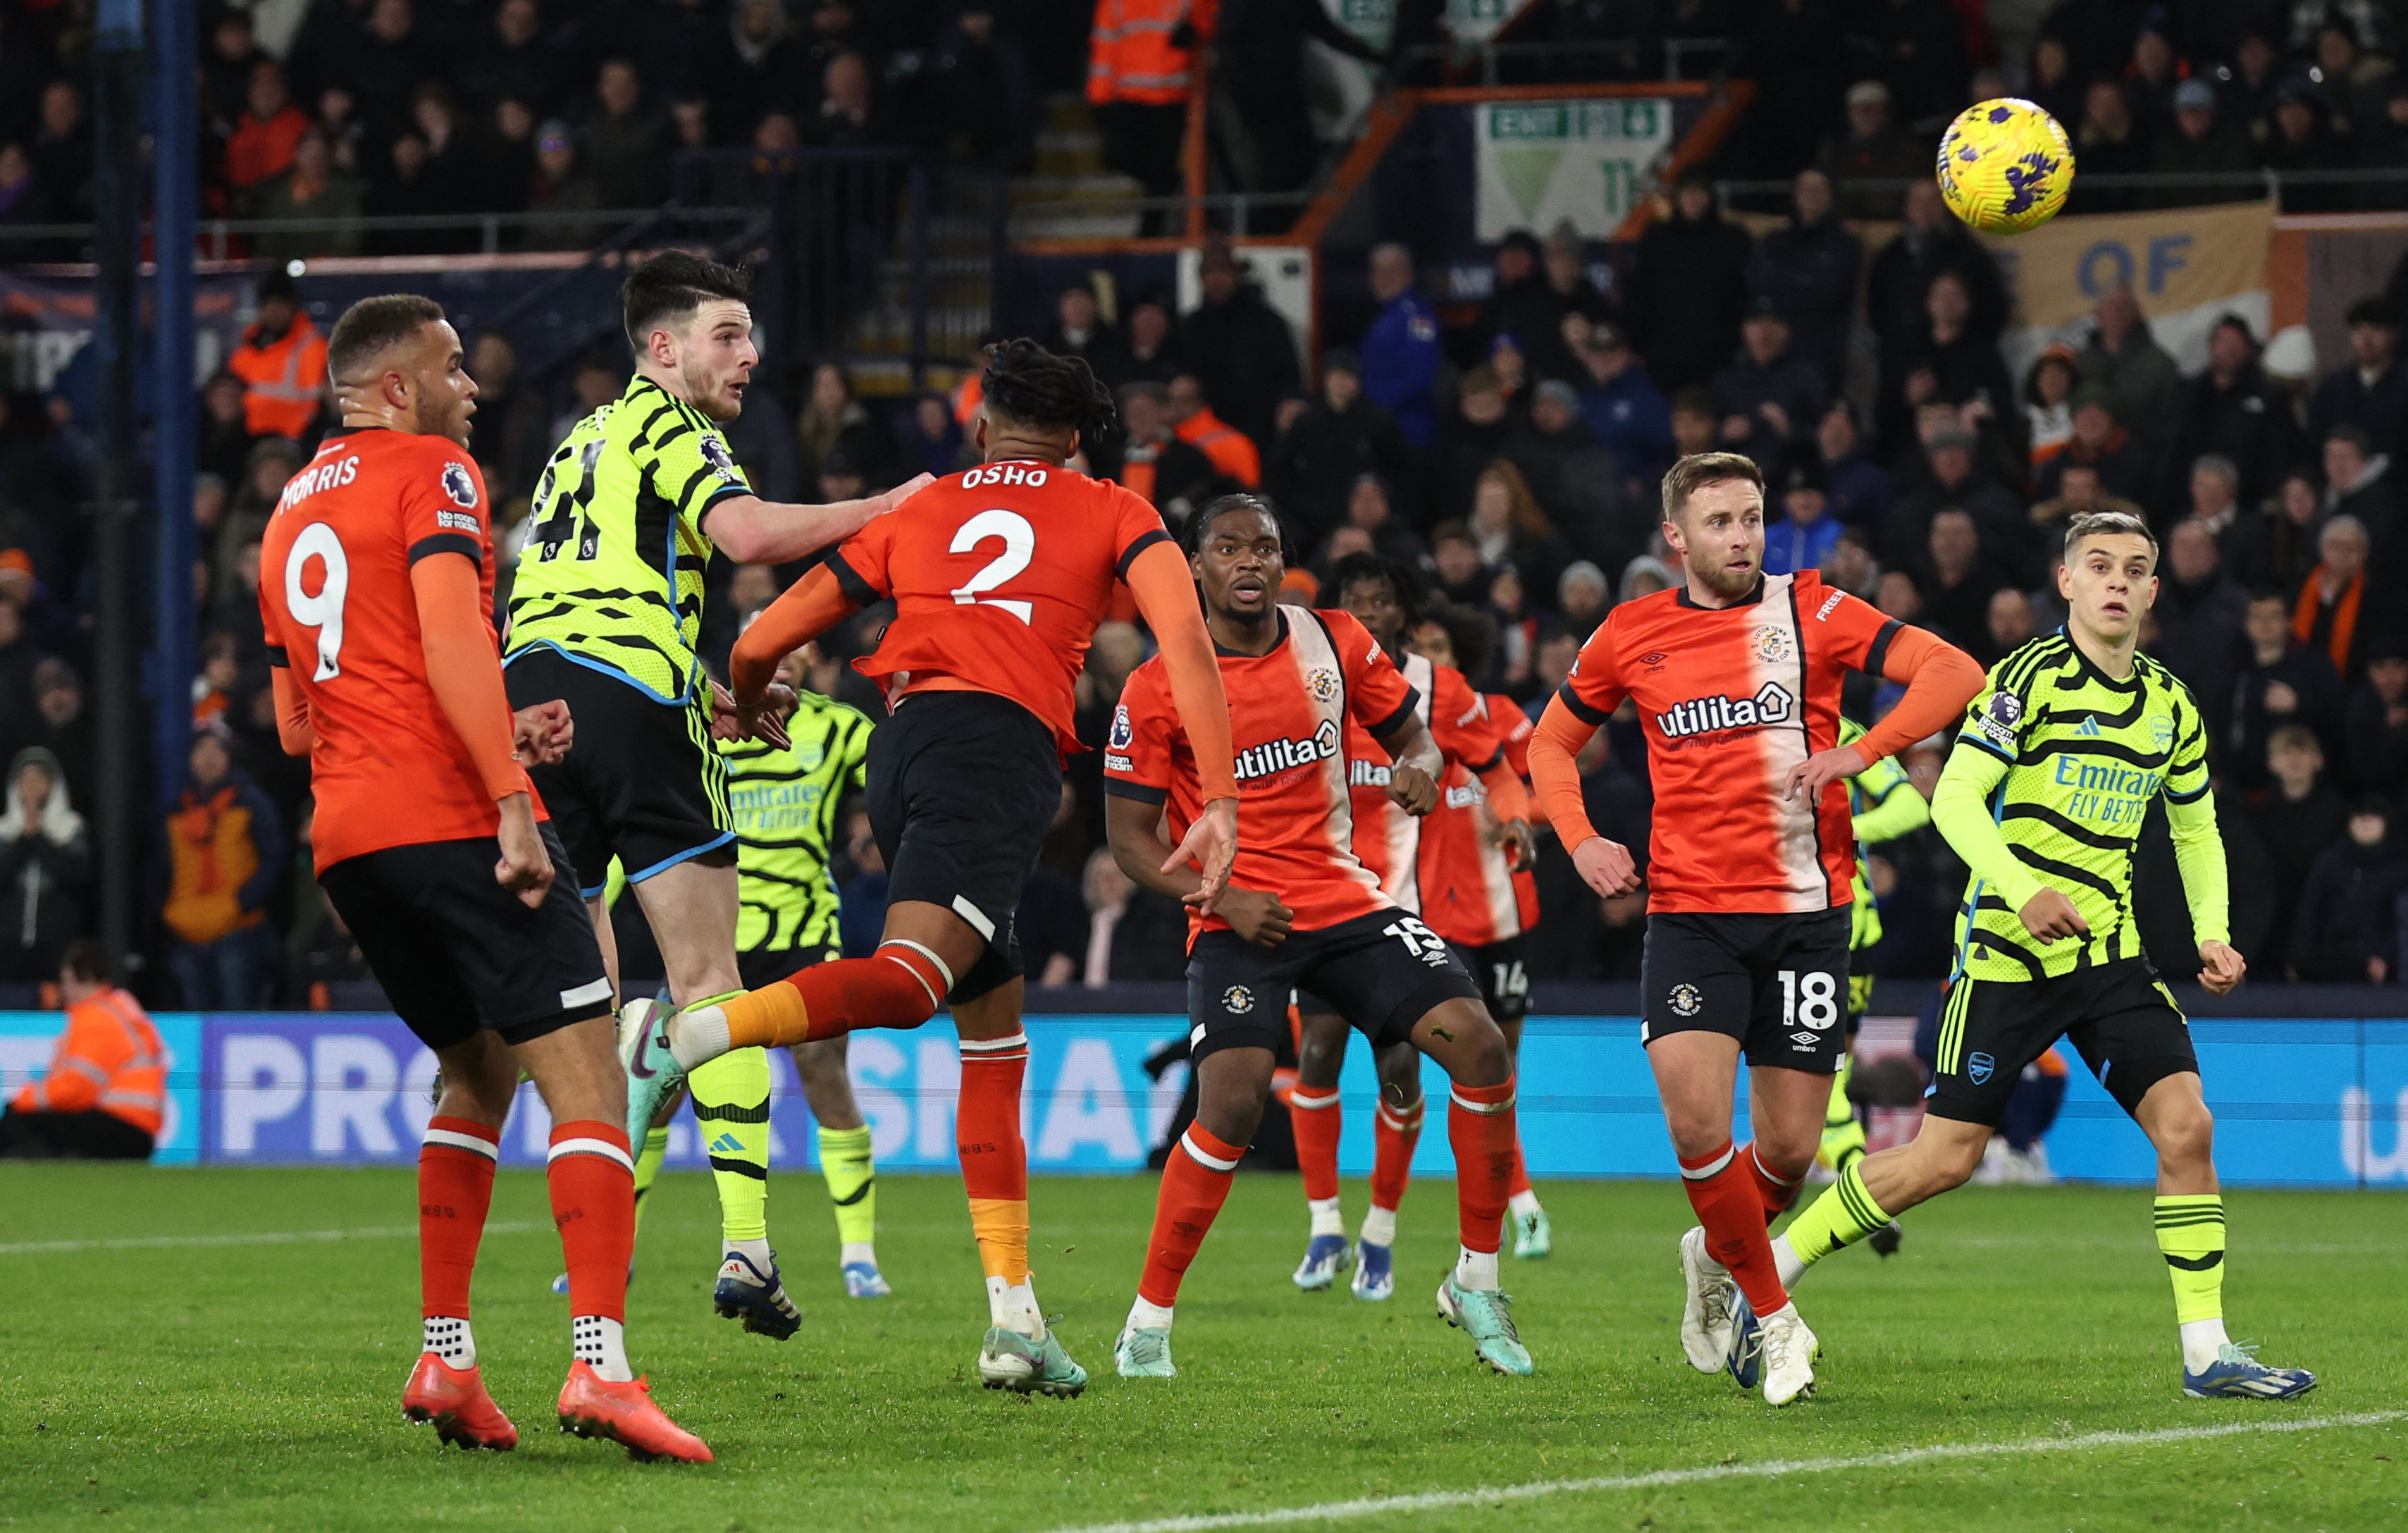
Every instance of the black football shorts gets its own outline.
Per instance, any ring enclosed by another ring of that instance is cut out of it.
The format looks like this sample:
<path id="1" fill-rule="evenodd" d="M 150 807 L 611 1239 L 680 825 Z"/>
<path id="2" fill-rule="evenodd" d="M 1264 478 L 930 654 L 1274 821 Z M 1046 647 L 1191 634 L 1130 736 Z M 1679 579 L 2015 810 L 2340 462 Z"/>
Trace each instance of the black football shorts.
<path id="1" fill-rule="evenodd" d="M 1845 907 L 1803 914 L 1671 912 L 1650 915 L 1645 937 L 1641 976 L 1642 1043 L 1682 1031 L 1718 1031 L 1740 1040 L 1748 1064 L 1834 1073 L 1846 1051 L 1850 914 Z"/>
<path id="2" fill-rule="evenodd" d="M 2146 959 L 2133 956 L 2053 977 L 2013 981 L 1956 979 L 1943 1000 L 1934 1081 L 1925 1107 L 1931 1115 L 1997 1127 L 2022 1072 L 2061 1037 L 2071 1041 L 2111 1096 L 2130 1114 L 2152 1086 L 2170 1075 L 2199 1070 L 2197 1057 L 2183 1012 Z"/>
<path id="3" fill-rule="evenodd" d="M 1309 991 L 1318 1009 L 1343 1016 L 1379 1050 L 1408 1039 L 1416 1022 L 1449 998 L 1479 999 L 1480 989 L 1457 954 L 1413 915 L 1387 909 L 1319 929 L 1294 931 L 1275 949 L 1255 945 L 1227 928 L 1204 932 L 1195 941 L 1187 972 L 1191 1062 L 1229 1047 L 1261 1047 L 1277 1053 L 1287 1038 L 1286 1006 L 1291 991 Z"/>

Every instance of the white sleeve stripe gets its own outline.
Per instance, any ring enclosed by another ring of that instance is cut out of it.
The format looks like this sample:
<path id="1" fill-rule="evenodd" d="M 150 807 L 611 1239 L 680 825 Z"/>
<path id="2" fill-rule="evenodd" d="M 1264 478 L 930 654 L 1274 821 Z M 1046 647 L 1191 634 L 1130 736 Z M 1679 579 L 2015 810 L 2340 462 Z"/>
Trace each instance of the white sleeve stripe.
<path id="1" fill-rule="evenodd" d="M 1233 1171 L 1239 1163 L 1238 1159 L 1217 1157 L 1198 1147 L 1192 1131 L 1181 1138 L 1181 1148 L 1189 1157 L 1207 1168 L 1226 1173 Z"/>
<path id="2" fill-rule="evenodd" d="M 612 1143 L 595 1138 L 575 1138 L 558 1141 L 551 1145 L 548 1153 L 547 1163 L 570 1155 L 590 1154 L 611 1160 L 633 1172 L 633 1160 L 626 1151 Z"/>
<path id="3" fill-rule="evenodd" d="M 424 1133 L 423 1143 L 429 1146 L 439 1145 L 471 1152 L 497 1161 L 498 1157 L 498 1143 L 459 1131 L 429 1127 Z"/>

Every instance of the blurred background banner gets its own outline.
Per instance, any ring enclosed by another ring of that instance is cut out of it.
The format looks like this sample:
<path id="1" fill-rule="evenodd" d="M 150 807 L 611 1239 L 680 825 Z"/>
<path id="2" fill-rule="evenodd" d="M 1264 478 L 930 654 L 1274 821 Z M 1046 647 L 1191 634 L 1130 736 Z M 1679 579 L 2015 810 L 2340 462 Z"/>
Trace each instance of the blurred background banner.
<path id="1" fill-rule="evenodd" d="M 1471 112 L 1478 169 L 1477 239 L 1491 244 L 1515 229 L 1552 232 L 1568 223 L 1585 239 L 1612 237 L 1632 208 L 1636 193 L 1651 184 L 1654 163 L 1672 145 L 1672 102 L 1650 97 L 1484 102 Z"/>
<path id="2" fill-rule="evenodd" d="M 160 1012 L 150 1015 L 165 1051 L 168 1075 L 165 1109 L 151 1162 L 158 1165 L 191 1164 L 202 1158 L 204 1104 L 203 1017 L 189 1012 Z M 0 1010 L 0 1102 L 45 1074 L 64 1019 L 57 1010 Z"/>
<path id="3" fill-rule="evenodd" d="M 2000 342 L 2010 377 L 2021 378 L 2033 358 L 2054 341 L 2082 345 L 2101 293 L 2120 283 L 2129 285 L 2157 341 L 2186 374 L 2206 366 L 2208 334 L 2226 312 L 2241 314 L 2259 337 L 2269 334 L 2271 308 L 2267 259 L 2276 214 L 2272 201 L 2060 218 L 2025 235 L 1984 237 L 2014 296 L 2016 314 Z"/>

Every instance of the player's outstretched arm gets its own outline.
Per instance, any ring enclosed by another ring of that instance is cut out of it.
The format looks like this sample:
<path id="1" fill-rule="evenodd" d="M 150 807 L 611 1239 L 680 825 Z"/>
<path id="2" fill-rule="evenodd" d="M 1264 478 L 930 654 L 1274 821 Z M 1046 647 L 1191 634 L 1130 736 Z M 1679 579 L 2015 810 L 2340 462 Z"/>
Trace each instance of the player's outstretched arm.
<path id="1" fill-rule="evenodd" d="M 316 738 L 306 694 L 286 665 L 279 664 L 271 667 L 271 680 L 280 749 L 289 756 L 305 757 L 313 752 Z"/>
<path id="2" fill-rule="evenodd" d="M 703 524 L 706 535 L 724 552 L 739 563 L 783 563 L 802 558 L 840 542 L 934 481 L 932 476 L 924 473 L 907 483 L 877 495 L 817 506 L 770 502 L 750 494 L 730 495 L 712 503 Z"/>
<path id="3" fill-rule="evenodd" d="M 1537 799 L 1563 846 L 1569 850 L 1584 882 L 1600 896 L 1612 897 L 1634 893 L 1640 882 L 1634 859 L 1627 848 L 1599 836 L 1587 819 L 1575 756 L 1595 732 L 1595 727 L 1575 715 L 1559 695 L 1551 700 L 1529 741 L 1527 757 Z"/>
<path id="4" fill-rule="evenodd" d="M 531 908 L 541 903 L 554 871 L 535 824 L 529 782 L 514 753 L 516 724 L 481 612 L 482 599 L 477 566 L 466 554 L 444 552 L 422 557 L 410 568 L 428 683 L 448 723 L 466 746 L 480 781 L 499 809 L 497 881 Z"/>
<path id="5" fill-rule="evenodd" d="M 1193 749 L 1204 809 L 1170 858 L 1176 864 L 1195 863 L 1202 871 L 1201 883 L 1186 902 L 1211 913 L 1226 885 L 1237 850 L 1237 793 L 1228 704 L 1217 660 L 1197 603 L 1193 577 L 1174 545 L 1164 540 L 1146 548 L 1132 561 L 1125 578 L 1140 611 L 1155 637 L 1177 712 Z"/>
<path id="6" fill-rule="evenodd" d="M 1892 755 L 1956 722 L 1985 681 L 1985 671 L 1973 658 L 1926 630 L 1909 627 L 1897 630 L 1884 658 L 1881 673 L 1885 679 L 1906 684 L 1907 690 L 1886 716 L 1854 745 L 1818 752 L 1791 770 L 1785 786 L 1790 796 L 1814 797 L 1832 782 L 1863 772 L 1871 763 Z"/>
<path id="7" fill-rule="evenodd" d="M 845 595 L 830 566 L 817 566 L 762 611 L 738 640 L 731 654 L 729 689 L 738 709 L 758 706 L 769 692 L 777 666 L 784 657 L 817 638 L 860 608 Z"/>
<path id="8" fill-rule="evenodd" d="M 2014 853 L 1988 807 L 1990 796 L 2008 771 L 2007 762 L 1988 750 L 1961 742 L 1953 752 L 1937 784 L 1931 805 L 1933 824 L 1985 887 L 2016 910 L 2027 930 L 2042 944 L 2088 935 L 2087 924 L 2066 894 L 2044 883 Z"/>

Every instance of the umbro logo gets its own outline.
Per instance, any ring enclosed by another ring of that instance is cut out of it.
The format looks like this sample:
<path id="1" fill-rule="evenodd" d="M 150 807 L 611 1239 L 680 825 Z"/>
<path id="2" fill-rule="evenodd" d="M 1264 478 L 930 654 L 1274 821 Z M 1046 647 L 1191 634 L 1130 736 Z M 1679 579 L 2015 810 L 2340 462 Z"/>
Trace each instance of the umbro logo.
<path id="1" fill-rule="evenodd" d="M 2077 736 L 2087 738 L 2099 738 L 2102 734 L 2096 716 L 2086 716 L 2076 731 Z"/>
<path id="2" fill-rule="evenodd" d="M 1666 652 L 1658 651 L 1652 651 L 1640 657 L 1641 663 L 1651 667 L 1659 666 L 1670 657 Z"/>

